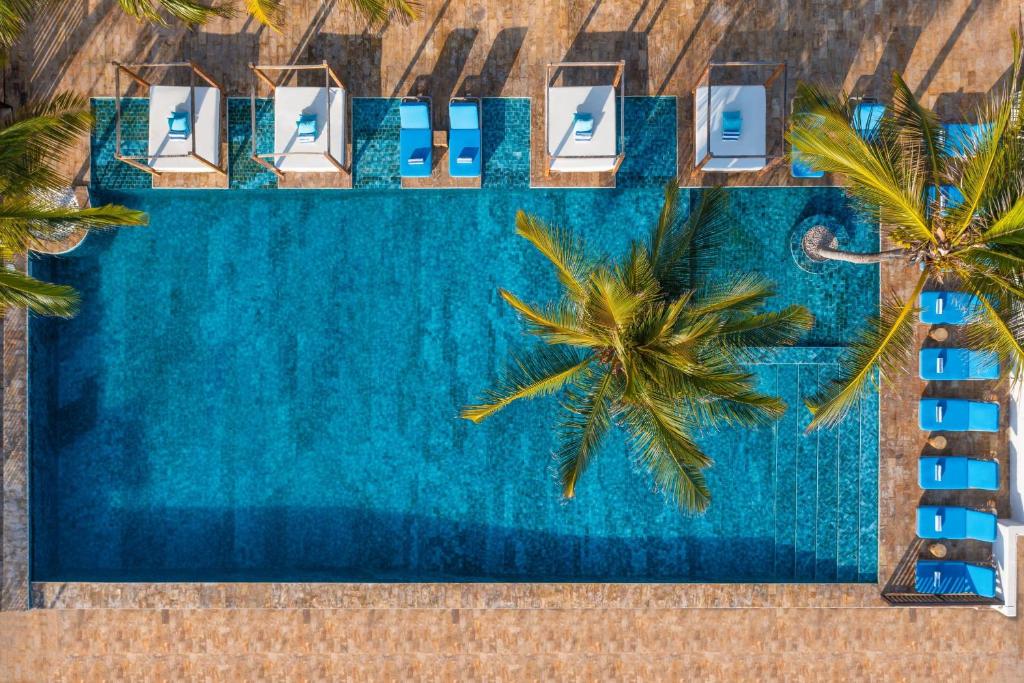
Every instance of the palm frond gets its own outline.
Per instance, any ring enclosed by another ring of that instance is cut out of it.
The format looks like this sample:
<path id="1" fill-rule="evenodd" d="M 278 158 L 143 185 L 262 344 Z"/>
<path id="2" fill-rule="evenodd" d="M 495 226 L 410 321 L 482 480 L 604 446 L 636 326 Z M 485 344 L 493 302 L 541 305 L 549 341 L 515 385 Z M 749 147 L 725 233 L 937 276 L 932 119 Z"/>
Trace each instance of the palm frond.
<path id="1" fill-rule="evenodd" d="M 680 507 L 692 512 L 702 513 L 710 502 L 710 492 L 701 469 L 710 465 L 710 460 L 691 439 L 684 429 L 670 402 L 654 399 L 649 399 L 640 404 L 626 406 L 621 413 L 621 419 L 630 436 L 639 463 L 652 474 L 657 489 L 662 491 Z"/>
<path id="2" fill-rule="evenodd" d="M 838 376 L 828 381 L 817 394 L 805 401 L 814 417 L 807 430 L 823 426 L 836 426 L 866 393 L 871 385 L 873 373 L 877 370 L 882 377 L 895 376 L 906 367 L 914 340 L 914 316 L 918 297 L 931 273 L 927 268 L 920 276 L 911 296 L 902 303 L 894 297 L 880 306 L 880 315 L 869 319 L 866 326 L 849 346 L 841 362 Z"/>
<path id="3" fill-rule="evenodd" d="M 7 59 L 7 54 L 21 36 L 34 11 L 39 3 L 32 0 L 4 0 L 0 5 L 0 65 L 5 64 Z"/>
<path id="4" fill-rule="evenodd" d="M 728 209 L 728 196 L 723 188 L 713 187 L 701 191 L 699 200 L 684 222 L 675 221 L 662 237 L 657 262 L 652 262 L 655 276 L 667 296 L 674 297 L 686 290 L 697 287 L 713 261 L 713 255 L 732 219 Z"/>
<path id="5" fill-rule="evenodd" d="M 55 161 L 65 156 L 78 137 L 88 132 L 92 121 L 85 99 L 70 93 L 59 93 L 49 100 L 31 103 L 21 108 L 14 118 L 0 129 L 0 193 L 7 195 L 19 194 L 31 190 L 53 190 L 66 187 L 67 181 L 56 169 Z"/>
<path id="6" fill-rule="evenodd" d="M 724 312 L 744 314 L 756 312 L 775 292 L 775 284 L 759 273 L 748 273 L 734 276 L 706 286 L 696 295 L 694 305 L 690 307 L 690 313 L 695 316 L 718 312 Z"/>
<path id="7" fill-rule="evenodd" d="M 499 289 L 500 296 L 528 323 L 530 332 L 540 337 L 550 344 L 572 344 L 580 346 L 595 347 L 604 345 L 603 340 L 584 327 L 572 307 L 564 305 L 555 305 L 542 310 L 527 304 L 513 294 L 503 289 Z"/>
<path id="8" fill-rule="evenodd" d="M 376 28 L 382 26 L 394 17 L 404 24 L 417 20 L 421 10 L 421 2 L 414 0 L 350 0 L 351 4 L 359 11 L 370 26 Z"/>
<path id="9" fill-rule="evenodd" d="M 580 303 L 586 298 L 586 260 L 581 246 L 568 231 L 560 230 L 547 225 L 537 218 L 520 211 L 516 214 L 516 233 L 531 243 L 555 267 L 559 280 L 565 288 L 569 298 Z"/>
<path id="10" fill-rule="evenodd" d="M 575 390 L 571 389 L 564 406 L 570 415 L 561 423 L 560 445 L 555 455 L 557 470 L 565 498 L 574 498 L 575 488 L 600 442 L 611 426 L 610 402 L 612 398 L 615 379 L 612 372 L 606 370 L 600 373 L 594 373 L 583 380 Z"/>
<path id="11" fill-rule="evenodd" d="M 70 318 L 75 314 L 79 301 L 78 293 L 70 286 L 46 283 L 19 271 L 0 267 L 0 313 L 12 307 L 26 308 L 40 315 Z"/>
<path id="12" fill-rule="evenodd" d="M 226 4 L 209 4 L 195 0 L 118 0 L 119 5 L 127 14 L 140 20 L 161 25 L 169 25 L 163 13 L 190 25 L 201 25 L 216 17 L 230 17 L 234 15 L 234 8 Z"/>
<path id="13" fill-rule="evenodd" d="M 1024 306 L 1020 297 L 1004 297 L 1007 303 L 996 303 L 982 292 L 974 291 L 982 302 L 982 314 L 978 316 L 966 327 L 968 345 L 972 348 L 990 351 L 996 354 L 1006 364 L 1010 374 L 1017 377 L 1024 375 Z"/>
<path id="14" fill-rule="evenodd" d="M 148 216 L 143 212 L 116 205 L 107 205 L 82 209 L 48 206 L 33 198 L 25 199 L 13 197 L 0 201 L 0 241 L 7 247 L 16 251 L 25 251 L 36 237 L 46 238 L 56 230 L 69 226 L 82 229 L 99 229 L 120 226 L 148 224 Z"/>
<path id="15" fill-rule="evenodd" d="M 282 0 L 245 0 L 247 12 L 260 23 L 270 28 L 275 31 L 280 32 L 280 23 L 282 16 Z"/>
<path id="16" fill-rule="evenodd" d="M 525 356 L 513 359 L 513 364 L 500 379 L 496 388 L 486 392 L 487 402 L 465 407 L 461 412 L 461 417 L 478 423 L 518 399 L 548 395 L 558 390 L 587 370 L 594 359 L 592 355 L 585 355 L 573 348 L 561 346 L 542 346 Z"/>
<path id="17" fill-rule="evenodd" d="M 937 116 L 921 104 L 898 72 L 893 72 L 892 111 L 899 130 L 899 143 L 904 149 L 904 159 L 909 159 L 911 163 L 923 163 L 927 171 L 926 184 L 931 184 L 937 188 L 941 184 L 943 177 L 943 153 L 941 141 L 941 126 Z"/>
<path id="18" fill-rule="evenodd" d="M 721 352 L 727 353 L 732 360 L 745 361 L 752 357 L 751 350 L 760 347 L 790 346 L 794 344 L 808 331 L 814 326 L 814 316 L 807 308 L 797 305 L 792 305 L 782 310 L 759 313 L 729 321 L 723 325 L 715 339 Z"/>

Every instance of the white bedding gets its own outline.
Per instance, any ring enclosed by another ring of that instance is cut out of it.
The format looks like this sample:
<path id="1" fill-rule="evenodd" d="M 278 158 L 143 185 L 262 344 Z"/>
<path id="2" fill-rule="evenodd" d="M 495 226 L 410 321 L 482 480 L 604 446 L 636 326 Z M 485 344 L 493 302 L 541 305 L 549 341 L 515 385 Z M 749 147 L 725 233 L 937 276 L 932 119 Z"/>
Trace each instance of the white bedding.
<path id="1" fill-rule="evenodd" d="M 192 137 L 195 136 L 196 153 L 215 165 L 219 165 L 221 121 L 221 94 L 219 89 L 210 87 L 196 87 L 195 121 L 190 124 L 192 128 L 188 137 L 181 139 L 169 138 L 168 118 L 173 111 L 190 112 L 191 89 L 187 86 L 160 86 L 154 85 L 149 87 L 149 137 L 148 142 L 149 166 L 157 171 L 170 172 L 215 172 L 209 166 L 192 157 L 180 156 L 169 157 L 165 155 L 184 155 L 192 152 Z"/>
<path id="2" fill-rule="evenodd" d="M 330 119 L 330 153 L 343 166 L 346 162 L 345 128 L 346 124 L 345 90 L 335 87 L 330 88 L 328 106 L 328 87 L 276 87 L 274 96 L 275 128 L 274 154 L 287 153 L 273 158 L 274 165 L 282 171 L 335 172 L 338 168 L 322 154 L 328 150 L 328 108 Z M 299 142 L 297 135 L 297 120 L 301 114 L 315 114 L 317 118 L 317 136 L 313 142 Z"/>
<path id="3" fill-rule="evenodd" d="M 695 93 L 695 164 L 699 164 L 707 154 L 709 138 L 707 129 L 710 122 L 710 149 L 713 156 L 701 169 L 705 171 L 733 172 L 738 171 L 756 171 L 764 168 L 766 164 L 766 90 L 764 86 L 710 86 L 710 106 L 707 86 L 699 87 Z M 736 110 L 742 111 L 741 135 L 738 140 L 722 140 L 722 112 Z"/>
<path id="4" fill-rule="evenodd" d="M 607 171 L 613 169 L 616 161 L 617 113 L 616 93 L 613 86 L 575 86 L 571 87 L 549 87 L 547 103 L 548 152 L 551 158 L 551 170 L 562 171 Z M 593 137 L 588 141 L 576 141 L 573 129 L 574 115 L 578 112 L 592 114 L 594 121 Z"/>

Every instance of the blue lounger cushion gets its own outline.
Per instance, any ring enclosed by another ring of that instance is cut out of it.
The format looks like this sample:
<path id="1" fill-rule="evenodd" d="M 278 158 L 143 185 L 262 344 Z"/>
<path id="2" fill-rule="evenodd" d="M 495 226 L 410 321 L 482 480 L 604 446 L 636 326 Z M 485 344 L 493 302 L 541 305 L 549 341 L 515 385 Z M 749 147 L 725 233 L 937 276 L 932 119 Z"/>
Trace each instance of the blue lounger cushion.
<path id="1" fill-rule="evenodd" d="M 722 140 L 739 140 L 742 130 L 742 112 L 738 110 L 722 112 Z"/>
<path id="2" fill-rule="evenodd" d="M 981 309 L 981 303 L 977 298 L 967 292 L 949 291 L 923 291 L 920 296 L 919 304 L 921 309 L 920 318 L 922 323 L 929 324 L 964 324 Z"/>
<path id="3" fill-rule="evenodd" d="M 803 156 L 797 148 L 791 146 L 791 176 L 795 178 L 820 178 L 824 176 L 825 172 L 814 168 L 804 160 Z M 794 119 L 798 119 L 802 122 L 806 121 L 813 124 L 818 125 L 824 120 L 823 117 L 817 114 L 799 113 L 794 114 Z"/>
<path id="4" fill-rule="evenodd" d="M 918 593 L 941 594 L 966 594 L 971 593 L 986 597 L 994 597 L 996 593 L 996 574 L 993 568 L 963 562 L 951 561 L 919 560 L 916 565 L 915 582 L 915 589 Z"/>
<path id="5" fill-rule="evenodd" d="M 925 431 L 964 431 L 997 432 L 999 428 L 999 407 L 997 403 L 980 402 L 949 398 L 930 398 L 919 400 L 919 427 Z"/>
<path id="6" fill-rule="evenodd" d="M 995 542 L 997 530 L 997 517 L 993 514 L 961 507 L 923 506 L 918 508 L 917 525 L 917 533 L 920 538 L 929 539 L 968 539 L 989 542 Z"/>
<path id="7" fill-rule="evenodd" d="M 479 177 L 481 173 L 481 136 L 479 107 L 477 101 L 450 101 L 449 108 L 449 173 L 451 177 Z"/>
<path id="8" fill-rule="evenodd" d="M 400 176 L 405 177 L 430 177 L 432 168 L 432 133 L 429 108 L 426 102 L 416 101 L 400 103 Z"/>
<path id="9" fill-rule="evenodd" d="M 886 110 L 885 106 L 879 103 L 871 102 L 860 102 L 855 107 L 851 117 L 851 123 L 860 136 L 866 140 L 872 140 L 877 134 Z"/>
<path id="10" fill-rule="evenodd" d="M 966 489 L 999 490 L 999 476 L 998 463 L 990 460 L 981 460 L 960 456 L 933 456 L 919 458 L 919 485 L 924 490 L 961 490 Z"/>
<path id="11" fill-rule="evenodd" d="M 919 351 L 919 376 L 926 381 L 961 380 L 999 380 L 1000 372 L 998 356 L 993 352 L 956 348 L 926 348 Z"/>
<path id="12" fill-rule="evenodd" d="M 297 120 L 296 124 L 297 128 L 297 138 L 300 142 L 311 143 L 315 141 L 317 134 L 317 118 L 316 114 L 302 114 Z"/>
<path id="13" fill-rule="evenodd" d="M 180 111 L 172 111 L 168 118 L 168 137 L 176 139 L 187 139 L 190 133 L 190 118 L 188 112 Z"/>
<path id="14" fill-rule="evenodd" d="M 973 153 L 977 146 L 978 142 L 992 127 L 991 123 L 976 124 L 962 123 L 947 123 L 942 126 L 944 131 L 943 142 L 943 152 L 948 155 L 965 157 Z"/>
<path id="15" fill-rule="evenodd" d="M 594 127 L 595 122 L 592 114 L 584 112 L 577 112 L 574 114 L 572 126 L 574 136 L 577 141 L 589 141 L 593 139 Z"/>

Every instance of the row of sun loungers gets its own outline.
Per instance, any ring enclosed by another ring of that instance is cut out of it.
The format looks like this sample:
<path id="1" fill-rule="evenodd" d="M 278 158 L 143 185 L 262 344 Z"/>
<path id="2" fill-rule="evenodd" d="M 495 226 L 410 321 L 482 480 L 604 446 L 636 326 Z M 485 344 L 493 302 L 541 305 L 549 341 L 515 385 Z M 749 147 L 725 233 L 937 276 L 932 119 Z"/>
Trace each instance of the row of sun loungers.
<path id="1" fill-rule="evenodd" d="M 919 486 L 925 490 L 980 490 L 995 491 L 999 489 L 999 467 L 997 462 L 962 456 L 930 456 L 919 458 Z M 996 596 L 996 571 L 992 567 L 957 561 L 917 560 L 914 589 L 919 593 L 940 594 L 975 594 L 989 599 Z M 995 514 L 958 506 L 920 506 L 917 513 L 917 535 L 923 539 L 965 539 L 991 543 L 997 537 L 997 518 Z M 919 426 L 924 431 L 969 431 L 996 432 L 999 428 L 999 404 L 954 398 L 925 398 L 920 401 Z M 968 381 L 997 380 L 1000 376 L 999 358 L 993 353 L 961 348 L 923 348 L 919 354 L 919 376 L 926 381 Z M 964 325 L 979 312 L 982 302 L 969 293 L 950 291 L 925 291 L 920 296 L 921 322 L 927 324 Z M 957 124 L 948 125 L 945 140 L 948 154 L 963 153 L 964 145 L 972 143 L 963 137 L 975 134 L 975 127 Z"/>
<path id="2" fill-rule="evenodd" d="M 482 138 L 480 101 L 476 99 L 456 98 L 449 102 L 449 131 L 448 136 L 449 158 L 449 173 L 450 177 L 475 178 L 481 175 L 481 158 Z M 431 176 L 433 161 L 433 130 L 429 98 L 407 98 L 400 104 L 400 173 L 402 177 L 412 178 L 427 177 Z"/>

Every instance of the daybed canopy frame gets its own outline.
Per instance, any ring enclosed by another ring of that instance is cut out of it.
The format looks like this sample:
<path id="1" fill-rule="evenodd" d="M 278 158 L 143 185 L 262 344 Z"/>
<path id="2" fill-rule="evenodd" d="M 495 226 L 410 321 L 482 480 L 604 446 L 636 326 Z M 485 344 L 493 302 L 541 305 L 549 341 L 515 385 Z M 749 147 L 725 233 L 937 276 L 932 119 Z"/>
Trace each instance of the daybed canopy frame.
<path id="1" fill-rule="evenodd" d="M 291 156 L 322 156 L 340 172 L 345 172 L 349 169 L 331 153 L 331 138 L 330 91 L 332 84 L 347 93 L 347 88 L 325 60 L 320 64 L 279 66 L 275 65 L 249 65 L 253 73 L 253 82 L 250 96 L 251 148 L 251 158 L 280 178 L 285 177 L 285 172 L 278 168 L 272 161 L 277 158 Z M 323 87 L 327 90 L 328 112 L 326 119 L 325 133 L 327 142 L 326 151 L 293 151 L 275 150 L 270 153 L 259 153 L 257 149 L 257 130 L 256 109 L 257 89 L 260 81 L 266 84 L 274 95 L 279 85 L 266 72 L 275 71 L 280 72 L 315 71 L 323 69 L 324 79 Z M 342 145 L 348 145 L 348 126 L 344 126 Z M 346 115 L 345 120 L 351 121 Z"/>
<path id="2" fill-rule="evenodd" d="M 190 106 L 190 129 L 194 132 L 196 121 L 196 80 L 197 76 L 211 87 L 218 90 L 221 98 L 225 97 L 221 85 L 193 62 L 147 63 L 125 64 L 115 61 L 115 144 L 115 158 L 154 176 L 158 176 L 162 173 L 149 165 L 150 159 L 193 158 L 217 173 L 226 176 L 226 171 L 196 151 L 196 134 L 191 134 L 191 151 L 185 154 L 168 154 L 148 153 L 144 156 L 122 154 L 121 105 L 121 76 L 122 72 L 142 87 L 147 89 L 154 84 L 141 75 L 140 71 L 153 68 L 176 69 L 187 68 L 189 72 Z"/>
<path id="3" fill-rule="evenodd" d="M 712 128 L 710 98 L 711 88 L 717 84 L 712 81 L 712 70 L 718 68 L 723 68 L 744 70 L 748 72 L 771 69 L 770 75 L 760 84 L 765 87 L 766 105 L 769 98 L 768 92 L 778 79 L 782 78 L 782 104 L 781 111 L 782 123 L 780 135 L 784 137 L 786 126 L 786 109 L 785 104 L 788 100 L 787 67 L 786 62 L 750 61 L 729 61 L 725 62 L 709 62 L 691 91 L 691 95 L 695 96 L 699 88 L 707 86 L 709 105 L 705 109 L 705 155 L 696 166 L 695 171 L 700 172 L 706 164 L 716 157 L 711 150 L 711 134 Z M 768 147 L 767 126 L 766 120 L 765 154 L 731 154 L 717 158 L 742 159 L 766 159 L 765 168 L 784 156 L 784 148 L 777 154 L 771 154 Z"/>
<path id="4" fill-rule="evenodd" d="M 610 172 L 615 174 L 624 159 L 624 72 L 625 60 L 613 62 L 562 62 L 548 63 L 546 70 L 545 93 L 545 132 L 544 136 L 545 164 L 545 174 L 550 175 L 554 158 L 569 159 L 586 159 L 592 157 L 588 155 L 559 155 L 553 158 L 550 152 L 548 144 L 549 137 L 551 109 L 548 97 L 554 76 L 560 68 L 582 68 L 603 69 L 612 68 L 616 71 L 611 86 L 617 90 L 618 108 L 616 113 L 617 119 L 616 152 L 614 164 Z"/>

